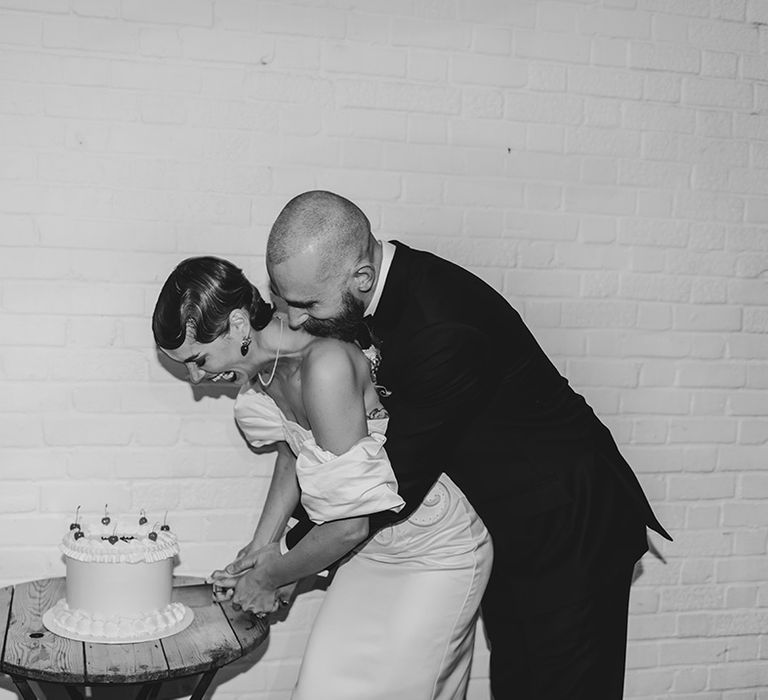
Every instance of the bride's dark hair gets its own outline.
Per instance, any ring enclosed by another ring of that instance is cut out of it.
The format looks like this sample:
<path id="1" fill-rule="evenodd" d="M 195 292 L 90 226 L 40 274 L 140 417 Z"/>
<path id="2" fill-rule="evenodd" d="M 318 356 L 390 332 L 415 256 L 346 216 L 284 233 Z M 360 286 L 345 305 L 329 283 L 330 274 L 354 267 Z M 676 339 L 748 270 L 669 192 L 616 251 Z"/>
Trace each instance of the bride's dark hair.
<path id="1" fill-rule="evenodd" d="M 229 330 L 229 313 L 235 309 L 244 308 L 248 311 L 252 327 L 257 331 L 262 329 L 270 322 L 275 308 L 265 301 L 239 268 L 229 261 L 211 256 L 187 258 L 175 268 L 164 284 L 158 297 L 152 317 L 152 328 L 155 341 L 160 348 L 173 351 L 183 344 L 189 330 L 191 337 L 199 343 L 209 343 Z"/>

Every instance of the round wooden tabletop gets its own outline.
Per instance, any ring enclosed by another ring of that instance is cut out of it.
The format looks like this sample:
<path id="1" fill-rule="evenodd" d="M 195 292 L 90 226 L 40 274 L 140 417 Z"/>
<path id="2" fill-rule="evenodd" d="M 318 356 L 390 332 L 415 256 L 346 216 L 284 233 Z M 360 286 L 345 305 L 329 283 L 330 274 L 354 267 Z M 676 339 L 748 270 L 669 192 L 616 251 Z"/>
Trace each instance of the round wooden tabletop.
<path id="1" fill-rule="evenodd" d="M 175 635 L 158 640 L 126 644 L 102 644 L 76 641 L 56 635 L 43 626 L 42 615 L 64 595 L 65 578 L 43 579 L 0 588 L 0 633 L 5 640 L 0 666 L 0 671 L 19 678 L 71 685 L 84 685 L 150 683 L 213 671 L 245 655 L 260 645 L 268 637 L 269 623 L 233 609 L 230 603 L 213 603 L 210 588 L 200 579 L 189 577 L 174 577 L 173 600 L 181 602 L 194 610 L 194 620 L 189 627 Z"/>

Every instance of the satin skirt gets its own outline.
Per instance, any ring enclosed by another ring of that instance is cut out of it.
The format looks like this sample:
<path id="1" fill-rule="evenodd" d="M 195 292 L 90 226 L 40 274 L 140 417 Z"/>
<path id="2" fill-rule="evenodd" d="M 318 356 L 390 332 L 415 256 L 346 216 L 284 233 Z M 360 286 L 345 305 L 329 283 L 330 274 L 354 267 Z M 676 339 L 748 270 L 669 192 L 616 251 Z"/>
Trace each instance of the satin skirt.
<path id="1" fill-rule="evenodd" d="M 408 519 L 382 530 L 340 564 L 320 609 L 309 638 L 292 700 L 460 700 L 465 697 L 473 652 L 475 628 L 481 600 L 490 574 L 493 557 L 491 539 L 484 525 L 459 488 L 445 474 L 441 476 L 418 509 Z"/>

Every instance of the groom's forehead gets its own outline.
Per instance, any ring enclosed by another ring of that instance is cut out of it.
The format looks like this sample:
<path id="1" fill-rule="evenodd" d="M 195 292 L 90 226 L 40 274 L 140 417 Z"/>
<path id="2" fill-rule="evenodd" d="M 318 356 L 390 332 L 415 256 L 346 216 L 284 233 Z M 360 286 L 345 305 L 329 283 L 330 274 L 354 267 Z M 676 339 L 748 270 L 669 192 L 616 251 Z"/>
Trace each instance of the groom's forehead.
<path id="1" fill-rule="evenodd" d="M 277 264 L 269 265 L 269 272 L 271 291 L 287 301 L 306 302 L 312 301 L 317 297 L 326 295 L 338 287 L 338 280 L 336 275 L 321 274 L 321 258 L 316 252 L 308 251 L 295 255 Z"/>
<path id="2" fill-rule="evenodd" d="M 289 306 L 296 308 L 309 308 L 319 302 L 317 295 L 307 294 L 303 295 L 294 291 L 289 288 L 285 292 L 273 282 L 270 285 L 270 290 L 273 296 L 279 298 Z"/>
<path id="3" fill-rule="evenodd" d="M 292 284 L 297 281 L 306 280 L 313 280 L 319 276 L 319 272 L 321 256 L 316 251 L 310 250 L 306 250 L 294 254 L 276 263 L 268 264 L 268 269 L 271 277 L 280 280 L 281 285 L 289 281 Z"/>
<path id="4" fill-rule="evenodd" d="M 281 299 L 289 305 L 295 308 L 308 308 L 319 302 L 330 291 L 319 284 L 299 275 L 292 275 L 289 271 L 283 270 L 270 274 L 270 292 Z"/>

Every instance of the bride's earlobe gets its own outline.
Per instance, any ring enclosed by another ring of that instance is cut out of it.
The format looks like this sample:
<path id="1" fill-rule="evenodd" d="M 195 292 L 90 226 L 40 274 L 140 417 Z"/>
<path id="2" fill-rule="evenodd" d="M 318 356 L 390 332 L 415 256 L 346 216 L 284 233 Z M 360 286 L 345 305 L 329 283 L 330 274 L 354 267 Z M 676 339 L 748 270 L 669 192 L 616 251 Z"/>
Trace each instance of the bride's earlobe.
<path id="1" fill-rule="evenodd" d="M 230 333 L 241 336 L 250 335 L 250 328 L 245 313 L 240 309 L 233 309 L 229 315 L 229 319 Z"/>

